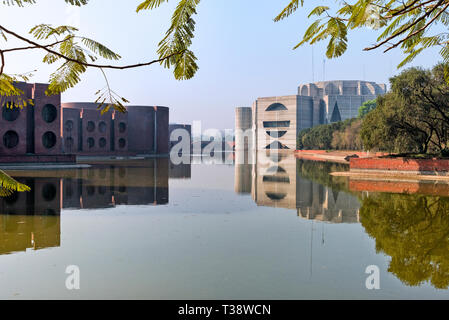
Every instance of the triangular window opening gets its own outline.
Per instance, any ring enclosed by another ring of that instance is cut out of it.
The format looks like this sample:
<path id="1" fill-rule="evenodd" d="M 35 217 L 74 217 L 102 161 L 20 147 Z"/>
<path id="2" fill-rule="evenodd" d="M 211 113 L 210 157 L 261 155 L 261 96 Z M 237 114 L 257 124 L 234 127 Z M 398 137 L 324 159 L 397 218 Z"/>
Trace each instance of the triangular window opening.
<path id="1" fill-rule="evenodd" d="M 341 121 L 341 116 L 338 105 L 338 102 L 336 102 L 334 108 L 331 118 L 330 122 L 332 123 Z"/>

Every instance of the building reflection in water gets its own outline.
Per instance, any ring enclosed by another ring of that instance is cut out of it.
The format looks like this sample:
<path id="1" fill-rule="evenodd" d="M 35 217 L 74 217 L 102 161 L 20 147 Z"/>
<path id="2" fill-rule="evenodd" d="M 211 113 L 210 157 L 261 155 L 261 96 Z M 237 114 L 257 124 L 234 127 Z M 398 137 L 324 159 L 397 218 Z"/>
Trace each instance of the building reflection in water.
<path id="1" fill-rule="evenodd" d="M 170 169 L 168 159 L 157 159 L 143 163 L 128 163 L 124 165 L 112 165 L 100 164 L 91 168 L 78 170 L 69 172 L 70 176 L 62 178 L 63 198 L 62 205 L 64 209 L 87 209 L 110 208 L 119 205 L 163 205 L 168 204 L 169 198 L 168 182 Z M 175 170 L 173 174 L 177 174 Z"/>
<path id="2" fill-rule="evenodd" d="M 60 215 L 62 209 L 91 209 L 110 208 L 120 205 L 164 205 L 169 203 L 169 178 L 178 179 L 190 179 L 191 175 L 190 165 L 172 165 L 168 159 L 155 159 L 142 162 L 127 162 L 121 165 L 102 163 L 90 168 L 75 170 L 41 171 L 22 171 L 10 172 L 17 180 L 31 187 L 31 192 L 21 193 L 16 193 L 9 197 L 0 199 L 0 254 L 6 254 L 23 251 L 30 249 L 40 249 L 60 246 Z"/>
<path id="3" fill-rule="evenodd" d="M 25 251 L 29 249 L 39 250 L 40 249 L 60 246 L 60 239 L 61 185 L 60 179 L 26 178 L 20 179 L 20 181 L 25 183 L 32 188 L 32 191 L 27 193 L 16 193 L 9 197 L 0 199 L 0 242 L 0 254 L 7 254 L 15 252 Z"/>
<path id="4" fill-rule="evenodd" d="M 253 199 L 258 205 L 296 210 L 299 217 L 336 223 L 359 223 L 359 215 L 360 203 L 356 195 L 336 185 L 321 183 L 319 176 L 323 175 L 323 179 L 328 179 L 332 164 L 318 163 L 296 159 L 292 153 L 261 151 L 254 154 L 255 164 L 249 164 L 241 159 L 247 159 L 252 157 L 244 154 L 249 152 L 236 152 L 235 179 L 235 192 L 241 194 L 251 194 Z"/>

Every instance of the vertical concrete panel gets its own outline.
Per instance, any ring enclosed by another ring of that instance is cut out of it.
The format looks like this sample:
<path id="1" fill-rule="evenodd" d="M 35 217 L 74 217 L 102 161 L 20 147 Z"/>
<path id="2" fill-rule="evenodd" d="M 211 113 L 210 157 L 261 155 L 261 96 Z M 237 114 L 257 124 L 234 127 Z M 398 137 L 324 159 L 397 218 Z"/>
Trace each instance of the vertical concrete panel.
<path id="1" fill-rule="evenodd" d="M 235 151 L 241 151 L 248 150 L 253 141 L 252 133 L 252 109 L 244 107 L 237 107 L 235 110 L 235 130 L 236 128 L 235 137 Z"/>
<path id="2" fill-rule="evenodd" d="M 157 116 L 156 120 L 157 126 L 156 130 L 157 150 L 157 154 L 169 154 L 169 109 L 165 107 L 155 107 Z"/>
<path id="3" fill-rule="evenodd" d="M 114 119 L 114 129 L 113 127 L 114 133 L 113 141 L 114 147 L 110 152 L 119 153 L 128 153 L 129 149 L 129 139 L 128 135 L 129 131 L 128 112 L 124 113 L 119 112 L 115 112 Z"/>
<path id="4" fill-rule="evenodd" d="M 100 111 L 95 109 L 83 109 L 82 114 L 83 115 L 82 122 L 83 150 L 82 154 L 103 155 L 110 154 L 111 133 L 110 129 L 112 124 L 112 113 L 106 113 L 102 115 Z"/>
<path id="5" fill-rule="evenodd" d="M 79 121 L 80 123 L 81 110 L 79 109 L 63 108 L 63 125 L 62 123 L 63 129 L 63 152 L 69 154 L 76 154 L 80 153 L 80 138 L 79 140 L 80 134 L 80 128 Z"/>
<path id="6" fill-rule="evenodd" d="M 9 98 L 5 97 L 1 99 L 0 118 L 0 155 L 23 155 L 27 153 L 27 148 L 28 144 L 27 137 L 29 133 L 33 128 L 28 126 L 27 115 L 28 109 L 34 107 L 30 106 L 22 109 L 17 108 L 6 110 L 6 105 L 16 102 L 18 98 Z M 16 87 L 24 92 L 20 99 L 32 99 L 32 86 L 24 83 L 16 83 Z M 15 145 L 14 148 L 12 145 L 13 141 Z M 14 141 L 11 140 L 12 137 Z"/>
<path id="7" fill-rule="evenodd" d="M 60 95 L 47 96 L 45 92 L 48 87 L 48 84 L 34 84 L 33 92 L 34 104 L 35 140 L 35 155 L 45 155 L 62 154 L 62 120 L 61 97 Z"/>

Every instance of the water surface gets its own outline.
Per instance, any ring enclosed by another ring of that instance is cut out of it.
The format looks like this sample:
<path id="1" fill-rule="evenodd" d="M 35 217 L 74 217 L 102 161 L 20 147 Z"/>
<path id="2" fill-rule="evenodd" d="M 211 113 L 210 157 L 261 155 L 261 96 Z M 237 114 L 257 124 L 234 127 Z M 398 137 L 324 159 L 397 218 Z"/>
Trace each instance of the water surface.
<path id="1" fill-rule="evenodd" d="M 9 172 L 32 188 L 32 192 L 19 194 L 0 201 L 0 299 L 88 299 L 92 298 L 147 299 L 336 299 L 449 298 L 449 199 L 444 185 L 420 185 L 410 194 L 396 183 L 377 184 L 330 177 L 329 172 L 348 169 L 343 165 L 300 161 L 289 155 L 275 155 L 263 153 L 257 155 L 257 165 L 207 163 L 175 166 L 167 159 L 97 164 L 88 169 L 28 172 L 24 171 Z M 81 289 L 72 291 L 66 289 L 66 268 L 69 264 L 79 266 L 81 273 Z M 380 290 L 366 290 L 366 270 L 371 264 L 380 267 Z"/>

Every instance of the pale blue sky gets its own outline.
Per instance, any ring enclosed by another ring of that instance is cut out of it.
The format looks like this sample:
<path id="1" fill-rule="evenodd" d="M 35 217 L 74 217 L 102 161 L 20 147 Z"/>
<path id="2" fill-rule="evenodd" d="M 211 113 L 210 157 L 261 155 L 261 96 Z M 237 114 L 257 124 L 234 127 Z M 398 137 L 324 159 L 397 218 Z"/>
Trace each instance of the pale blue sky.
<path id="1" fill-rule="evenodd" d="M 170 106 L 170 122 L 189 123 L 196 120 L 203 120 L 203 127 L 223 129 L 234 127 L 234 106 L 250 106 L 257 97 L 295 94 L 299 84 L 323 80 L 324 44 L 313 47 L 316 72 L 312 73 L 312 47 L 306 46 L 293 51 L 292 47 L 299 41 L 309 22 L 306 18 L 306 8 L 281 23 L 274 23 L 273 18 L 289 0 L 203 0 L 198 9 L 196 37 L 193 48 L 198 57 L 200 69 L 194 80 L 176 81 L 171 72 L 159 66 L 123 71 L 108 71 L 108 76 L 114 89 L 134 104 Z M 157 10 L 137 13 L 135 9 L 140 0 L 91 0 L 89 5 L 79 9 L 79 26 L 82 33 L 103 43 L 123 56 L 121 64 L 141 62 L 156 58 L 157 44 L 167 28 L 176 1 L 172 0 Z M 326 80 L 359 79 L 387 83 L 390 76 L 398 72 L 395 67 L 403 58 L 399 51 L 383 54 L 380 50 L 372 52 L 362 52 L 363 48 L 375 41 L 375 34 L 370 30 L 351 35 L 349 51 L 341 58 L 326 61 Z M 77 21 L 77 11 L 69 10 L 62 0 L 38 0 L 39 4 L 25 8 L 7 8 L 2 6 L 0 17 L 2 25 L 25 33 L 37 23 L 65 24 L 69 21 Z M 28 53 L 7 56 L 7 72 L 16 73 L 39 69 L 32 81 L 37 82 L 47 82 L 50 69 L 39 62 L 43 54 L 37 51 L 32 54 Z M 98 70 L 92 70 L 83 76 L 83 83 L 63 94 L 63 101 L 93 101 L 96 90 L 104 86 L 104 81 Z M 428 67 L 436 64 L 439 58 L 437 51 L 430 51 L 417 58 L 413 64 Z"/>

